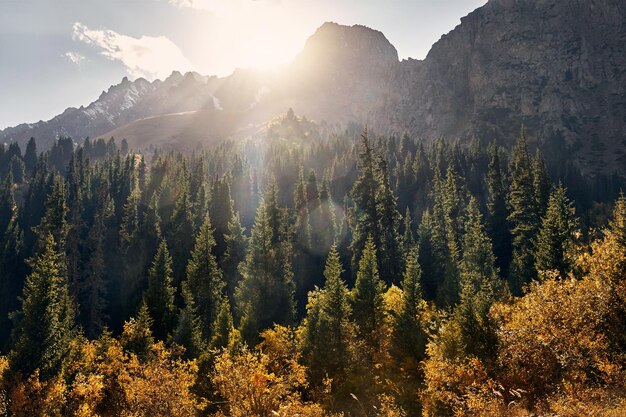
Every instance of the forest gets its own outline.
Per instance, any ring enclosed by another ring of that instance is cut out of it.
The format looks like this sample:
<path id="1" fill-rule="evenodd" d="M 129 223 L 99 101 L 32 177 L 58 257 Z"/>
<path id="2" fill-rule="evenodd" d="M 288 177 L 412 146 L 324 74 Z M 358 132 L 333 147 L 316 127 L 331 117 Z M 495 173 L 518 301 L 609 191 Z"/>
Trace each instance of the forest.
<path id="1" fill-rule="evenodd" d="M 34 137 L 23 152 L 15 142 L 0 149 L 0 416 L 145 416 L 286 417 L 535 416 L 626 416 L 626 202 L 620 177 L 583 176 L 572 163 L 527 142 L 523 127 L 512 148 L 484 139 L 427 142 L 404 135 L 380 137 L 358 125 L 339 130 L 289 113 L 270 123 L 262 136 L 240 141 L 229 140 L 213 149 L 134 151 L 126 141 L 59 138 L 51 149 L 39 154 Z"/>

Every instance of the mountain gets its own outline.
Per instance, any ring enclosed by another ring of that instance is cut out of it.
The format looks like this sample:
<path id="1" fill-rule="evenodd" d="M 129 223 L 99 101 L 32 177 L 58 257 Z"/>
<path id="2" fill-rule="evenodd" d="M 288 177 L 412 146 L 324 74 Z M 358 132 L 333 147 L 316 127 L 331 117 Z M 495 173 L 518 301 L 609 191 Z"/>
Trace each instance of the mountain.
<path id="1" fill-rule="evenodd" d="M 365 123 L 379 133 L 407 132 L 428 139 L 440 137 L 468 139 L 474 137 L 510 145 L 524 125 L 530 141 L 541 144 L 548 159 L 553 161 L 572 160 L 589 176 L 597 172 L 616 172 L 626 174 L 626 5 L 622 0 L 492 0 L 460 20 L 460 25 L 436 42 L 424 60 L 398 60 L 397 51 L 380 32 L 358 25 L 349 27 L 326 22 L 308 39 L 303 50 L 290 65 L 276 71 L 237 70 L 227 78 L 204 77 L 194 73 L 182 74 L 175 72 L 164 81 L 123 80 L 85 108 L 71 108 L 47 122 L 20 125 L 0 131 L 0 141 L 23 143 L 34 135 L 44 150 L 57 136 L 68 135 L 77 138 L 103 136 L 127 137 L 132 146 L 141 147 L 157 144 L 161 146 L 191 147 L 247 132 L 290 108 L 312 119 L 342 124 L 350 122 Z"/>

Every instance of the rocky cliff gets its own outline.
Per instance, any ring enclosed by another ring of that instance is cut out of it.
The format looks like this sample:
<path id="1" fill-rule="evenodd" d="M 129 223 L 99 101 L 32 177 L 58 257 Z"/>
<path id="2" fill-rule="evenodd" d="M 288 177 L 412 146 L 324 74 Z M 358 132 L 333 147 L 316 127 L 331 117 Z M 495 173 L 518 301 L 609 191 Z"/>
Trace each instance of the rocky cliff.
<path id="1" fill-rule="evenodd" d="M 622 0 L 492 0 L 460 20 L 461 24 L 434 44 L 424 60 L 398 60 L 397 51 L 380 32 L 358 25 L 350 27 L 325 22 L 307 42 L 303 51 L 290 66 L 278 72 L 238 70 L 226 78 L 174 73 L 164 81 L 127 80 L 103 93 L 98 100 L 84 108 L 71 108 L 48 122 L 17 126 L 0 132 L 0 141 L 25 142 L 31 136 L 36 136 L 43 149 L 58 135 L 69 135 L 75 138 L 113 133 L 121 135 L 148 129 L 151 136 L 165 130 L 170 133 L 156 143 L 184 143 L 186 138 L 195 143 L 223 137 L 274 117 L 290 108 L 313 119 L 342 123 L 350 122 L 367 123 L 379 133 L 407 132 L 428 139 L 440 136 L 465 139 L 474 137 L 507 145 L 513 143 L 523 124 L 531 142 L 540 143 L 547 157 L 553 160 L 573 159 L 586 174 L 616 171 L 626 176 L 626 3 Z"/>

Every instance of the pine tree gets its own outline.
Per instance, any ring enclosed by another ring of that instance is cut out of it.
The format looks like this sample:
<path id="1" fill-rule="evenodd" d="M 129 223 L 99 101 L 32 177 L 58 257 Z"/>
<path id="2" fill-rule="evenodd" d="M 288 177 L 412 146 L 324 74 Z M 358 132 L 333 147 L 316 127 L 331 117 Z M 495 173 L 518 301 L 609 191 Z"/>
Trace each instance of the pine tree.
<path id="1" fill-rule="evenodd" d="M 63 359 L 69 350 L 69 345 L 74 333 L 74 310 L 70 299 L 67 280 L 63 275 L 64 265 L 63 257 L 57 252 L 57 246 L 52 235 L 48 234 L 42 244 L 41 250 L 38 256 L 30 261 L 32 271 L 26 280 L 23 292 L 22 307 L 17 317 L 17 325 L 15 331 L 15 344 L 10 356 L 10 367 L 11 371 L 20 373 L 25 376 L 30 375 L 35 369 L 39 369 L 42 377 L 46 378 L 56 375 Z"/>
<path id="2" fill-rule="evenodd" d="M 538 210 L 538 214 L 540 218 L 544 216 L 547 209 L 552 187 L 550 180 L 546 171 L 545 162 L 538 148 L 535 157 L 533 158 L 532 165 L 533 185 L 535 193 L 535 199 Z"/>
<path id="3" fill-rule="evenodd" d="M 184 282 L 181 291 L 184 304 L 184 308 L 180 309 L 177 326 L 173 336 L 175 342 L 185 347 L 185 358 L 198 358 L 204 350 L 204 344 L 202 336 L 201 321 L 198 315 L 196 303 L 190 289 Z"/>
<path id="4" fill-rule="evenodd" d="M 412 224 L 411 213 L 409 207 L 407 207 L 405 212 L 404 221 L 404 233 L 402 241 L 403 242 L 403 246 L 405 257 L 407 257 L 410 250 L 412 249 L 416 242 L 412 228 Z"/>
<path id="5" fill-rule="evenodd" d="M 108 318 L 105 312 L 107 305 L 107 289 L 106 258 L 107 230 L 113 221 L 114 215 L 114 204 L 107 191 L 103 192 L 100 198 L 99 207 L 94 219 L 94 223 L 91 228 L 87 242 L 90 250 L 86 268 L 85 280 L 81 283 L 80 312 L 81 321 L 88 337 L 93 338 L 98 337 L 104 328 Z"/>
<path id="6" fill-rule="evenodd" d="M 213 323 L 212 336 L 210 343 L 210 347 L 213 349 L 220 350 L 229 347 L 232 343 L 234 334 L 236 331 L 234 327 L 230 304 L 227 298 L 223 298 L 220 304 L 220 308 L 215 322 Z"/>
<path id="7" fill-rule="evenodd" d="M 621 246 L 626 247 L 626 197 L 622 191 L 619 195 L 615 203 L 612 214 L 612 217 L 609 223 L 608 233 L 610 233 L 616 236 L 617 240 Z"/>
<path id="8" fill-rule="evenodd" d="M 205 339 L 209 340 L 211 336 L 211 327 L 218 313 L 224 287 L 224 283 L 222 273 L 212 252 L 215 244 L 211 222 L 207 213 L 196 237 L 195 245 L 191 255 L 187 268 L 187 279 L 186 284 L 197 310 L 200 321 L 202 335 Z"/>
<path id="9" fill-rule="evenodd" d="M 348 289 L 341 277 L 343 271 L 336 247 L 333 245 L 328 255 L 324 272 L 326 281 L 323 290 L 311 293 L 307 307 L 307 317 L 303 322 L 300 348 L 313 383 L 316 387 L 320 387 L 326 377 L 330 377 L 339 384 L 345 383 L 347 373 L 351 367 L 351 346 L 354 342 L 355 333 L 354 325 L 350 319 L 351 312 Z"/>
<path id="10" fill-rule="evenodd" d="M 537 237 L 536 254 L 535 256 L 536 260 L 535 265 L 539 274 L 545 271 L 557 270 L 561 277 L 565 277 L 571 271 L 571 260 L 568 256 L 568 252 L 572 249 L 577 228 L 577 221 L 575 217 L 575 210 L 573 204 L 566 196 L 566 190 L 560 183 L 550 196 L 547 210 Z"/>
<path id="11" fill-rule="evenodd" d="M 439 280 L 443 273 L 443 266 L 437 259 L 434 250 L 432 237 L 433 219 L 428 209 L 422 214 L 422 220 L 419 226 L 418 231 L 419 264 L 421 267 L 421 281 L 424 299 L 430 301 L 435 300 L 438 290 Z"/>
<path id="12" fill-rule="evenodd" d="M 376 249 L 372 237 L 368 237 L 367 241 L 359 262 L 359 268 L 354 288 L 351 293 L 351 303 L 354 320 L 358 327 L 360 336 L 371 343 L 375 343 L 375 333 L 379 327 L 383 318 L 383 296 L 385 285 L 379 276 L 376 258 Z"/>
<path id="13" fill-rule="evenodd" d="M 257 211 L 255 223 L 253 227 L 245 260 L 238 266 L 243 278 L 236 291 L 235 297 L 240 318 L 241 334 L 245 341 L 252 345 L 257 341 L 260 332 L 276 324 L 288 324 L 292 322 L 295 310 L 293 277 L 283 273 L 284 268 L 279 246 L 273 243 L 273 232 L 270 213 L 263 199 Z M 280 223 L 276 227 L 280 233 L 281 228 Z"/>
<path id="14" fill-rule="evenodd" d="M 36 233 L 39 239 L 39 248 L 47 242 L 47 235 L 51 233 L 56 246 L 57 251 L 61 254 L 65 254 L 65 245 L 69 226 L 67 218 L 68 211 L 67 200 L 67 194 L 65 184 L 63 180 L 59 175 L 55 175 L 53 181 L 52 190 L 45 203 L 45 213 L 40 223 L 36 228 Z"/>
<path id="15" fill-rule="evenodd" d="M 421 276 L 421 269 L 419 263 L 419 253 L 417 247 L 413 245 L 407 253 L 406 268 L 404 274 L 402 285 L 402 305 L 399 313 L 395 318 L 392 337 L 394 353 L 401 362 L 411 359 L 415 365 L 424 357 L 426 344 L 426 335 L 423 329 L 419 318 L 420 310 L 420 305 L 422 298 L 420 282 Z"/>
<path id="16" fill-rule="evenodd" d="M 11 330 L 11 323 L 9 319 L 9 313 L 19 308 L 18 296 L 22 291 L 23 278 L 25 266 L 23 261 L 24 251 L 24 235 L 19 223 L 19 214 L 13 191 L 13 185 L 10 172 L 6 178 L 4 184 L 0 185 L 0 313 L 0 350 L 4 351 L 7 346 Z"/>
<path id="17" fill-rule="evenodd" d="M 233 202 L 231 196 L 230 186 L 226 177 L 213 181 L 210 203 L 209 206 L 209 211 L 215 230 L 214 234 L 216 243 L 214 253 L 218 258 L 222 257 L 226 250 L 225 236 L 228 232 L 228 225 L 234 214 Z"/>
<path id="18" fill-rule="evenodd" d="M 380 242 L 378 226 L 378 214 L 376 201 L 377 187 L 374 168 L 374 152 L 369 143 L 367 128 L 366 127 L 361 136 L 361 142 L 359 148 L 357 162 L 357 167 L 359 175 L 352 187 L 351 196 L 354 203 L 354 208 L 350 215 L 351 219 L 350 221 L 352 228 L 352 240 L 350 244 L 350 250 L 352 254 L 352 271 L 357 271 L 359 263 L 359 258 L 365 246 L 368 236 L 372 237 L 374 243 Z"/>
<path id="19" fill-rule="evenodd" d="M 174 289 L 172 286 L 172 259 L 169 254 L 166 241 L 162 240 L 154 259 L 148 275 L 148 287 L 144 296 L 150 317 L 154 320 L 153 331 L 155 337 L 160 340 L 165 340 L 167 336 L 172 330 L 175 318 L 174 293 Z"/>
<path id="20" fill-rule="evenodd" d="M 182 279 L 188 259 L 192 249 L 193 241 L 191 237 L 195 235 L 195 227 L 192 215 L 193 214 L 187 179 L 184 176 L 180 181 L 180 188 L 174 211 L 170 220 L 170 229 L 169 238 L 172 248 L 173 272 L 174 282 L 179 284 Z"/>
<path id="21" fill-rule="evenodd" d="M 399 231 L 401 216 L 397 209 L 396 203 L 396 199 L 391 188 L 388 174 L 387 163 L 382 156 L 379 156 L 375 170 L 375 176 L 377 184 L 375 197 L 376 203 L 376 211 L 378 215 L 378 226 L 380 240 L 378 248 L 378 252 L 379 266 L 384 273 L 386 282 L 391 283 L 398 283 L 401 279 L 404 263 L 402 246 Z"/>
<path id="22" fill-rule="evenodd" d="M 489 161 L 486 182 L 487 182 L 488 194 L 487 206 L 488 212 L 488 230 L 493 243 L 494 252 L 496 259 L 496 264 L 502 277 L 508 276 L 508 271 L 511 260 L 511 237 L 509 229 L 507 199 L 505 186 L 501 166 L 499 149 L 495 142 L 489 146 Z"/>
<path id="23" fill-rule="evenodd" d="M 154 338 L 151 329 L 155 324 L 151 317 L 146 301 L 144 300 L 141 304 L 136 317 L 131 319 L 125 323 L 123 332 L 120 340 L 125 350 L 135 354 L 140 358 L 145 360 L 150 355 L 152 347 L 154 343 Z"/>
<path id="24" fill-rule="evenodd" d="M 294 194 L 294 208 L 296 213 L 295 232 L 298 248 L 301 252 L 308 252 L 311 247 L 311 227 L 309 219 L 309 211 L 307 203 L 307 188 L 304 179 L 303 167 L 301 165 L 299 171 L 299 176 Z"/>
<path id="25" fill-rule="evenodd" d="M 245 234 L 245 228 L 241 226 L 239 214 L 235 213 L 228 226 L 228 233 L 225 237 L 226 245 L 226 250 L 221 264 L 225 280 L 227 294 L 230 302 L 234 302 L 234 296 L 235 290 L 242 279 L 238 267 L 245 258 L 247 245 L 247 238 Z"/>
<path id="26" fill-rule="evenodd" d="M 472 196 L 468 208 L 468 214 L 466 226 L 467 233 L 464 237 L 463 248 L 463 257 L 460 263 L 461 277 L 461 286 L 460 303 L 455 312 L 454 319 L 458 321 L 460 332 L 461 344 L 466 356 L 475 355 L 482 359 L 492 358 L 496 348 L 497 338 L 495 334 L 495 326 L 489 315 L 489 310 L 500 290 L 499 280 L 491 242 L 484 227 L 477 201 Z"/>
<path id="27" fill-rule="evenodd" d="M 36 142 L 34 137 L 31 137 L 27 144 L 24 156 L 24 163 L 26 171 L 29 175 L 32 175 L 34 171 L 37 164 L 37 158 L 38 160 Z"/>
<path id="28" fill-rule="evenodd" d="M 531 162 L 528 153 L 524 130 L 522 129 L 518 142 L 513 150 L 510 170 L 511 174 L 511 182 L 509 192 L 509 201 L 510 211 L 508 219 L 512 228 L 511 233 L 513 237 L 513 256 L 509 274 L 509 281 L 511 292 L 515 295 L 521 295 L 523 285 L 529 282 L 535 277 L 534 256 L 534 241 L 539 225 L 539 213 L 533 181 Z"/>

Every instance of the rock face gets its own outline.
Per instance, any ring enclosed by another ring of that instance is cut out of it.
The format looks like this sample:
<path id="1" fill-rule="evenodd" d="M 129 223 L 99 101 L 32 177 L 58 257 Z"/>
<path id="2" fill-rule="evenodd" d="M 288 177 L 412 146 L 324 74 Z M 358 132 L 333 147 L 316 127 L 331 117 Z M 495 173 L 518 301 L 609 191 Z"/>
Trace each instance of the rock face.
<path id="1" fill-rule="evenodd" d="M 461 20 L 461 24 L 435 44 L 424 61 L 403 61 L 396 69 L 389 99 L 382 114 L 390 117 L 386 126 L 398 129 L 404 128 L 424 136 L 466 137 L 471 136 L 508 143 L 516 137 L 522 124 L 531 138 L 543 144 L 546 153 L 553 159 L 570 154 L 587 175 L 597 170 L 617 170 L 626 175 L 626 2 L 618 0 L 492 0 Z"/>
<path id="2" fill-rule="evenodd" d="M 86 108 L 71 108 L 48 122 L 19 126 L 0 131 L 0 141 L 18 140 L 21 144 L 34 135 L 43 149 L 58 135 L 70 135 L 75 138 L 102 135 L 113 131 L 123 134 L 125 125 L 134 121 L 135 130 L 154 123 L 162 127 L 166 120 L 175 120 L 172 114 L 195 112 L 193 130 L 185 120 L 185 130 L 169 129 L 179 144 L 188 136 L 200 143 L 206 134 L 223 137 L 233 132 L 283 113 L 290 107 L 309 118 L 342 123 L 366 123 L 380 133 L 408 131 L 414 135 L 429 139 L 440 136 L 465 139 L 474 137 L 507 145 L 514 141 L 523 124 L 530 140 L 541 144 L 547 157 L 555 161 L 571 159 L 589 176 L 598 171 L 626 173 L 626 3 L 622 0 L 492 0 L 460 20 L 461 24 L 437 42 L 424 60 L 398 60 L 397 51 L 380 32 L 358 25 L 350 27 L 325 22 L 308 41 L 303 51 L 288 68 L 276 73 L 240 70 L 225 78 L 175 73 L 164 81 L 124 80 Z"/>

